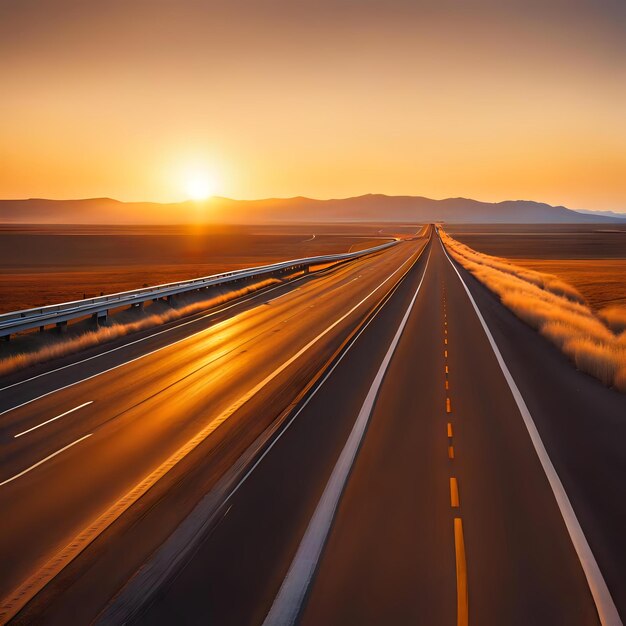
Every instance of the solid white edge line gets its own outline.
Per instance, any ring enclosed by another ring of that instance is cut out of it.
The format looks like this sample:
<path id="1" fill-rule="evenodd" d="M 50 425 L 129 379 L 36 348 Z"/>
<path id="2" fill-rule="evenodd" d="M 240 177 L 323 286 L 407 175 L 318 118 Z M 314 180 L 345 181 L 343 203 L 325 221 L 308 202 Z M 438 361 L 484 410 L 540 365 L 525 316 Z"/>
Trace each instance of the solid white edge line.
<path id="1" fill-rule="evenodd" d="M 302 289 L 300 287 L 296 288 L 296 289 L 288 291 L 285 293 L 268 300 L 268 302 L 272 302 L 285 297 L 294 293 L 300 289 Z"/>
<path id="2" fill-rule="evenodd" d="M 350 341 L 337 359 L 323 376 L 304 401 L 279 430 L 261 454 L 239 479 L 225 497 L 218 510 L 224 507 L 234 497 L 263 460 L 287 432 L 302 412 L 314 398 L 359 338 L 383 310 L 381 306 Z M 159 568 L 163 563 L 155 552 L 157 564 L 153 561 L 148 565 L 144 565 L 115 598 L 105 608 L 98 618 L 96 618 L 95 623 L 107 623 L 106 619 L 102 619 L 103 615 L 108 616 L 113 603 L 125 603 L 129 595 L 134 598 L 138 597 L 139 589 L 161 584 L 170 572 L 181 564 L 189 551 L 194 549 L 195 543 L 186 541 L 185 548 L 178 550 L 174 559 L 167 557 L 167 570 L 162 572 Z M 387 295 L 383 305 L 387 302 L 390 296 L 419 259 L 419 255 L 413 264 L 403 275 L 392 291 Z M 124 614 L 123 621 L 129 620 L 134 614 L 134 606 Z M 204 504 L 204 498 L 192 512 L 189 518 Z M 194 530 L 194 537 L 200 537 L 199 531 Z M 266 439 L 263 444 L 257 448 L 257 452 L 267 441 Z M 115 620 L 120 616 L 114 612 Z M 203 513 L 202 517 L 206 520 L 207 516 Z M 277 431 L 273 430 L 270 437 Z M 162 547 L 166 547 L 167 541 Z"/>
<path id="3" fill-rule="evenodd" d="M 84 440 L 92 436 L 93 432 L 78 439 L 53 453 L 17 474 L 10 478 L 2 482 L 0 482 L 0 486 L 2 486 L 13 481 L 34 469 L 49 460 Z"/>
<path id="4" fill-rule="evenodd" d="M 425 277 L 430 257 L 430 251 L 421 279 L 373 381 L 350 434 L 335 466 L 279 591 L 264 622 L 264 626 L 283 626 L 294 624 L 300 612 L 304 598 L 318 563 L 332 523 L 339 502 L 371 416 L 381 384 L 408 320 Z"/>
<path id="5" fill-rule="evenodd" d="M 93 401 L 88 401 L 63 413 L 45 421 L 39 424 L 19 433 L 13 436 L 17 438 L 29 433 L 43 426 L 59 419 L 80 409 L 84 407 L 93 403 Z"/>
<path id="6" fill-rule="evenodd" d="M 623 626 L 622 622 L 609 590 L 562 483 L 543 443 L 534 421 L 522 396 L 480 311 L 469 289 L 445 248 L 444 243 L 439 240 L 444 252 L 465 290 L 483 328 L 523 419 L 531 440 L 548 480 L 578 557 L 580 561 L 598 612 L 602 626 Z"/>

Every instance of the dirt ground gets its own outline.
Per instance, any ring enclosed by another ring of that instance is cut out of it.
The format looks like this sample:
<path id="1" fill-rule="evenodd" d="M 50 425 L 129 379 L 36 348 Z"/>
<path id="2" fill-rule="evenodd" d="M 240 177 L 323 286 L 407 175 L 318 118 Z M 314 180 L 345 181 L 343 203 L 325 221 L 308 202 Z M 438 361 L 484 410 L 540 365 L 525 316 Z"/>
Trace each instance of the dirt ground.
<path id="1" fill-rule="evenodd" d="M 593 308 L 600 309 L 609 305 L 615 305 L 626 306 L 626 259 L 607 259 L 593 260 L 589 259 L 551 260 L 525 259 L 515 259 L 515 263 L 531 269 L 556 275 L 575 287 L 582 293 Z"/>
<path id="2" fill-rule="evenodd" d="M 515 259 L 626 259 L 626 224 L 595 225 L 591 224 L 541 225 L 490 225 L 446 225 L 445 229 L 452 236 L 463 243 L 483 253 Z"/>

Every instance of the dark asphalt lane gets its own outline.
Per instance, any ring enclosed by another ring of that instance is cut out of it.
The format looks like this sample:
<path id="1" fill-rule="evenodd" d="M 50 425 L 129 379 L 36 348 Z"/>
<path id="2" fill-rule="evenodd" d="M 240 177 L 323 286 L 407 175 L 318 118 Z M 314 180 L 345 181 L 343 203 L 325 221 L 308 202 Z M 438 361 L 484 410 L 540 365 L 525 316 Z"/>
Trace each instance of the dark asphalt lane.
<path id="1" fill-rule="evenodd" d="M 626 395 L 607 389 L 593 378 L 577 370 L 562 353 L 503 307 L 494 295 L 457 264 L 493 335 L 523 396 L 571 502 L 621 616 L 626 616 L 626 577 L 623 570 L 626 557 L 626 504 L 624 500 L 626 469 Z"/>
<path id="2" fill-rule="evenodd" d="M 114 504 L 142 480 L 215 420 L 219 420 L 205 434 L 218 445 L 228 439 L 237 441 L 236 449 L 245 448 L 276 417 L 401 275 L 402 268 L 424 244 L 424 239 L 400 244 L 385 253 L 347 264 L 296 285 L 243 311 L 188 337 L 190 328 L 176 329 L 167 341 L 183 332 L 180 342 L 167 346 L 163 335 L 148 339 L 140 348 L 162 349 L 0 415 L 0 510 L 0 553 L 3 565 L 0 575 L 0 596 L 8 593 Z M 246 423 L 240 423 L 239 411 L 250 390 L 266 391 L 265 386 L 275 394 L 262 413 L 244 415 Z M 75 380 L 82 367 L 61 369 L 46 378 L 59 388 Z M 10 389 L 12 401 L 18 388 L 22 398 L 36 398 L 41 378 Z M 118 365 L 120 351 L 98 358 L 99 369 Z M 17 438 L 19 434 L 87 402 L 92 403 Z"/>
<path id="3" fill-rule="evenodd" d="M 361 448 L 355 462 L 300 617 L 303 624 L 455 624 L 459 589 L 467 583 L 469 624 L 596 624 L 599 620 L 591 592 L 548 481 L 498 363 L 456 273 L 435 240 L 424 283 L 381 388 Z M 251 624 L 263 622 L 283 581 L 377 369 L 425 268 L 422 259 L 289 429 L 233 497 L 226 515 L 205 539 L 193 558 L 162 588 L 156 600 L 135 620 L 139 623 L 188 623 Z M 572 388 L 581 388 L 578 373 L 540 340 L 523 342 L 527 366 L 551 355 L 559 362 L 546 360 L 545 367 L 569 371 L 547 377 L 543 391 L 572 396 Z M 481 291 L 479 305 L 489 298 L 488 322 L 496 313 L 511 345 L 504 352 L 516 377 L 520 364 L 515 359 L 517 342 L 528 334 L 515 335 L 520 323 L 477 284 L 471 289 Z M 535 395 L 528 402 L 543 435 L 543 420 L 553 423 L 557 402 L 542 403 L 542 384 L 531 367 Z M 567 428 L 545 443 L 568 490 L 571 482 L 562 450 L 571 443 Z M 612 398 L 595 404 L 614 425 L 623 405 L 611 391 L 595 387 L 588 402 L 599 396 Z M 622 472 L 623 454 L 598 442 L 593 454 L 597 465 L 610 453 L 609 467 Z M 611 520 L 596 519 L 599 534 L 624 520 L 624 510 L 614 490 Z M 461 519 L 466 572 L 458 572 L 459 548 L 454 519 Z M 585 532 L 594 535 L 579 502 L 587 493 L 571 495 Z M 615 566 L 625 557 L 617 540 L 607 550 Z M 565 379 L 561 388 L 551 389 L 552 377 Z M 594 428 L 588 415 L 577 428 Z M 620 592 L 612 579 L 608 568 L 609 587 Z M 524 378 L 519 387 L 526 393 Z"/>
<path id="4" fill-rule="evenodd" d="M 428 247 L 397 290 L 282 437 L 229 502 L 231 508 L 198 549 L 194 557 L 159 594 L 155 602 L 139 616 L 138 623 L 190 623 L 243 624 L 262 622 L 280 584 L 362 403 L 364 388 L 374 376 L 425 268 Z"/>

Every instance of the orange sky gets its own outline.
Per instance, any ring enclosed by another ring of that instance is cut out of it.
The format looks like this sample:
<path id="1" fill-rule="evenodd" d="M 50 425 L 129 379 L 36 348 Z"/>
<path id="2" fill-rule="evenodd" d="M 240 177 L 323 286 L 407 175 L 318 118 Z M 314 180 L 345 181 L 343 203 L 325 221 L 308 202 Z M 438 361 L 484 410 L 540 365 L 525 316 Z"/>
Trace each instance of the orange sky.
<path id="1" fill-rule="evenodd" d="M 110 196 L 125 200 L 175 201 L 186 197 L 184 181 L 190 170 L 208 171 L 216 194 L 239 198 L 303 195 L 324 198 L 373 192 L 443 197 L 463 195 L 483 200 L 532 199 L 579 208 L 626 210 L 626 3 L 621 0 L 408 0 L 228 1 L 172 0 L 85 2 L 19 0 L 0 3 L 0 116 L 0 198 L 41 197 L 64 198 Z"/>

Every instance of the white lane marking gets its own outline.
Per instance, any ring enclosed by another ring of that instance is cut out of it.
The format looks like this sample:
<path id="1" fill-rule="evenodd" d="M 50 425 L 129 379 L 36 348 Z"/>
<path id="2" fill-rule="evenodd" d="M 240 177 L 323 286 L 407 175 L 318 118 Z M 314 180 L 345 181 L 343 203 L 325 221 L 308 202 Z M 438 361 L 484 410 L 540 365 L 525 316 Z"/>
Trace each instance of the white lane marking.
<path id="1" fill-rule="evenodd" d="M 323 337 L 355 311 L 399 272 L 414 255 L 413 254 L 358 303 L 303 347 L 299 351 L 212 420 L 191 439 L 172 454 L 159 466 L 113 504 L 67 545 L 22 583 L 10 594 L 0 601 L 0 623 L 7 621 L 32 597 L 101 533 L 155 484 L 161 478 L 198 446 L 213 432 L 256 394 Z"/>
<path id="2" fill-rule="evenodd" d="M 554 495 L 590 588 L 602 626 L 622 626 L 622 622 L 608 588 L 568 497 L 564 487 L 554 467 L 527 406 L 476 303 L 460 273 L 450 258 L 444 245 L 440 240 L 444 252 L 465 290 L 483 328 L 505 378 L 509 386 Z"/>
<path id="3" fill-rule="evenodd" d="M 375 313 L 359 331 L 356 336 L 352 339 L 345 349 L 304 402 L 291 417 L 284 427 L 266 448 L 262 454 L 243 476 L 237 484 L 226 498 L 224 504 L 228 502 L 235 494 L 265 457 L 287 431 L 298 416 L 311 401 L 340 363 L 357 340 L 365 331 L 378 315 L 382 309 L 382 307 L 375 312 Z M 400 280 L 402 280 L 418 260 L 421 256 L 421 252 L 426 248 L 424 247 L 420 252 L 414 263 L 406 271 Z"/>
<path id="4" fill-rule="evenodd" d="M 293 290 L 292 290 L 268 300 L 268 302 L 272 302 L 277 300 L 294 293 L 302 288 L 297 288 Z"/>
<path id="5" fill-rule="evenodd" d="M 29 467 L 21 472 L 2 482 L 0 482 L 0 486 L 2 486 L 13 481 L 31 471 L 42 464 L 84 440 L 92 436 L 93 432 L 80 438 L 60 449 L 34 464 Z"/>
<path id="6" fill-rule="evenodd" d="M 37 429 L 43 426 L 59 419 L 84 407 L 93 403 L 93 401 L 88 401 L 63 413 L 45 421 L 37 425 L 19 433 L 14 435 L 14 439 L 20 437 Z"/>
<path id="7" fill-rule="evenodd" d="M 195 548 L 203 530 L 212 519 L 212 492 L 206 495 L 187 518 L 153 556 L 150 562 L 146 563 L 128 583 L 99 617 L 98 624 L 111 621 L 123 623 L 129 621 L 137 607 L 147 602 L 145 594 L 152 595 L 160 586 L 169 574 L 174 571 Z M 422 249 L 413 264 L 406 270 L 382 304 L 349 342 L 336 360 L 299 407 L 289 418 L 282 428 L 280 424 L 275 426 L 250 456 L 252 457 L 271 439 L 270 443 L 229 492 L 218 509 L 226 506 L 273 448 L 288 431 L 300 414 L 313 399 L 359 338 L 380 313 L 396 289 L 421 256 Z M 191 519 L 201 520 L 202 527 L 195 526 Z M 169 548 L 172 543 L 177 544 L 173 554 Z M 180 534 L 185 538 L 181 543 Z M 276 436 L 271 438 L 278 429 Z"/>
<path id="8" fill-rule="evenodd" d="M 325 544 L 340 499 L 372 413 L 377 396 L 386 372 L 412 311 L 426 274 L 430 255 L 430 251 L 421 279 L 373 381 L 347 441 L 341 453 L 300 544 L 287 574 L 264 622 L 264 626 L 284 626 L 294 624 L 297 619 L 306 593 Z"/>

